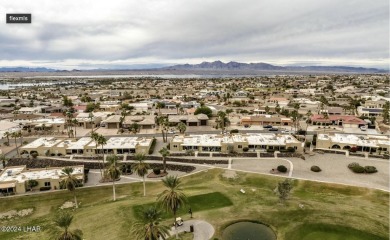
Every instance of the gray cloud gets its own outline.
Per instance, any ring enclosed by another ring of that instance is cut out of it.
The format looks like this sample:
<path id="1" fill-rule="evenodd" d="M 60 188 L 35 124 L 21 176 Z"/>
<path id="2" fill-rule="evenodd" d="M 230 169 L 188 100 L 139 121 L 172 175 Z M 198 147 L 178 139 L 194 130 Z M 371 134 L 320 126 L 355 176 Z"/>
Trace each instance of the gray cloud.
<path id="1" fill-rule="evenodd" d="M 215 60 L 251 62 L 271 62 L 275 64 L 287 64 L 308 63 L 330 65 L 346 65 L 388 67 L 389 47 L 389 2 L 385 0 L 370 2 L 365 0 L 327 1 L 295 0 L 249 0 L 237 1 L 215 0 L 211 1 L 193 0 L 189 1 L 175 0 L 145 0 L 131 1 L 127 0 L 106 2 L 87 0 L 82 1 L 72 0 L 63 1 L 39 0 L 30 1 L 26 0 L 0 0 L 0 13 L 31 12 L 33 16 L 33 25 L 11 25 L 0 22 L 4 27 L 0 27 L 0 65 L 9 66 L 22 65 L 59 67 L 110 66 L 123 66 L 127 64 L 170 63 L 193 63 L 205 60 Z"/>

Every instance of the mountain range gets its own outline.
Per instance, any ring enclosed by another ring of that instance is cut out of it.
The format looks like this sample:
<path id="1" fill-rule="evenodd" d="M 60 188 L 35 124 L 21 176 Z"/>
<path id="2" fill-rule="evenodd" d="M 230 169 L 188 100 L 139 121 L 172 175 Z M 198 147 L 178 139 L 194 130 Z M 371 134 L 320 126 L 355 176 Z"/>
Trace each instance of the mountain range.
<path id="1" fill-rule="evenodd" d="M 369 73 L 383 73 L 387 72 L 386 70 L 374 68 L 353 67 L 345 66 L 285 66 L 287 67 L 273 65 L 266 63 L 246 63 L 232 62 L 224 63 L 220 61 L 216 61 L 212 62 L 203 62 L 199 64 L 186 64 L 176 65 L 168 67 L 162 68 L 169 70 L 247 70 L 270 71 L 303 71 L 326 72 L 346 72 Z"/>
<path id="2" fill-rule="evenodd" d="M 207 73 L 209 71 L 227 71 L 232 72 L 236 71 L 239 72 L 252 71 L 250 72 L 259 71 L 266 71 L 270 72 L 274 71 L 279 72 L 328 72 L 357 73 L 387 73 L 388 71 L 383 69 L 358 67 L 342 66 L 278 66 L 265 63 L 243 63 L 231 61 L 232 62 L 225 63 L 221 61 L 216 61 L 212 62 L 203 62 L 199 64 L 182 64 L 165 67 L 156 67 L 156 65 L 152 65 L 149 67 L 143 64 L 143 68 L 139 68 L 135 69 L 132 65 L 127 67 L 125 66 L 111 68 L 84 70 L 60 70 L 42 67 L 33 68 L 25 67 L 0 67 L 0 72 L 65 72 L 86 71 L 90 72 L 97 71 L 135 71 L 139 70 L 148 71 L 174 71 L 179 70 L 184 71 L 198 71 Z"/>

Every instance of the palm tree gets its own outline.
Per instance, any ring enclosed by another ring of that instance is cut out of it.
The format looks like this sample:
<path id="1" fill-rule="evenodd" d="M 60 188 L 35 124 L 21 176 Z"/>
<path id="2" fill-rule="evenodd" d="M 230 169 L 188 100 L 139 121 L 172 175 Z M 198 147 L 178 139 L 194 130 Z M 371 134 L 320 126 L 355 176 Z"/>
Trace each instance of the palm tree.
<path id="1" fill-rule="evenodd" d="M 218 127 L 222 129 L 222 131 L 224 131 L 226 127 L 230 122 L 225 112 L 221 111 L 220 111 L 216 114 L 218 115 L 218 119 L 216 120 L 217 124 Z"/>
<path id="2" fill-rule="evenodd" d="M 180 207 L 184 206 L 187 202 L 187 198 L 185 194 L 183 193 L 181 188 L 180 185 L 181 184 L 179 179 L 175 176 L 167 176 L 166 178 L 162 180 L 162 181 L 164 185 L 167 189 L 162 192 L 158 197 L 158 201 L 163 209 L 164 209 L 169 212 L 171 212 L 174 218 L 175 227 L 176 239 L 178 239 L 178 235 L 176 223 L 176 214 Z"/>
<path id="3" fill-rule="evenodd" d="M 177 128 L 180 132 L 180 133 L 184 133 L 186 130 L 186 124 L 183 123 L 183 122 L 179 122 L 181 123 L 178 123 Z"/>
<path id="4" fill-rule="evenodd" d="M 94 132 L 94 128 L 93 125 L 92 126 L 94 116 L 92 112 L 90 112 L 88 117 L 90 121 L 89 121 L 91 125 L 92 131 L 91 132 L 91 136 Z"/>
<path id="5" fill-rule="evenodd" d="M 158 110 L 159 108 L 159 115 L 161 115 L 161 108 L 164 108 L 165 107 L 165 103 L 161 102 L 157 102 L 156 107 Z"/>
<path id="6" fill-rule="evenodd" d="M 98 145 L 102 145 L 101 146 L 103 157 L 103 168 L 105 165 L 104 156 L 105 158 L 104 149 L 104 145 L 108 144 L 107 143 L 107 139 L 102 135 L 99 135 L 98 140 L 97 138 Z"/>
<path id="7" fill-rule="evenodd" d="M 148 163 L 144 162 L 145 158 L 145 155 L 143 154 L 136 154 L 134 157 L 136 162 L 132 165 L 132 167 L 133 171 L 137 173 L 137 175 L 143 178 L 143 184 L 144 192 L 144 196 L 146 196 L 146 189 L 145 180 L 145 176 L 150 168 L 150 166 Z"/>
<path id="8" fill-rule="evenodd" d="M 109 167 L 107 171 L 112 181 L 113 185 L 113 201 L 116 201 L 115 181 L 120 177 L 120 173 L 121 173 L 117 165 L 118 159 L 119 158 L 115 155 L 111 155 L 107 157 L 107 161 L 109 162 Z"/>
<path id="9" fill-rule="evenodd" d="M 158 224 L 161 217 L 161 212 L 157 210 L 157 209 L 154 205 L 153 207 L 149 207 L 149 208 L 142 211 L 141 220 L 134 223 L 132 227 L 132 234 L 137 238 L 135 239 L 154 240 L 161 240 L 159 239 L 165 240 L 166 238 L 169 234 L 169 227 Z"/>
<path id="10" fill-rule="evenodd" d="M 14 138 L 15 144 L 16 149 L 18 157 L 20 157 L 19 148 L 19 146 L 17 144 L 17 138 L 20 138 L 21 136 L 21 132 L 19 131 L 17 132 L 12 132 L 11 137 Z"/>
<path id="11" fill-rule="evenodd" d="M 76 127 L 78 124 L 79 123 L 77 119 L 75 117 L 72 121 L 72 123 L 74 127 L 74 135 L 75 139 L 77 136 Z"/>
<path id="12" fill-rule="evenodd" d="M 10 144 L 9 140 L 10 142 L 9 138 L 11 135 L 11 133 L 7 131 L 7 132 L 4 133 L 4 135 L 7 139 L 8 145 L 10 145 Z"/>
<path id="13" fill-rule="evenodd" d="M 170 156 L 170 154 L 169 150 L 165 147 L 164 147 L 158 152 L 162 155 L 163 163 L 163 170 L 165 174 L 166 172 L 166 159 L 165 159 L 169 154 Z"/>
<path id="14" fill-rule="evenodd" d="M 97 150 L 99 143 L 98 144 L 99 137 L 100 135 L 98 133 L 94 132 L 91 133 L 91 138 L 95 143 L 95 152 L 97 155 Z M 101 176 L 102 180 L 103 179 L 103 175 L 102 168 L 101 164 L 99 164 L 99 168 Z"/>
<path id="15" fill-rule="evenodd" d="M 57 232 L 58 236 L 54 236 L 56 240 L 82 240 L 83 238 L 83 234 L 81 230 L 77 229 L 73 230 L 69 230 L 69 228 L 72 222 L 73 218 L 73 216 L 68 212 L 63 212 L 57 216 L 54 220 L 54 222 L 57 228 L 57 230 L 62 229 L 64 230 L 58 234 Z"/>
<path id="16" fill-rule="evenodd" d="M 78 208 L 78 206 L 76 194 L 75 190 L 79 183 L 77 178 L 76 177 L 72 175 L 74 170 L 72 167 L 64 167 L 66 168 L 62 169 L 62 173 L 66 176 L 64 177 L 66 178 L 62 179 L 62 186 L 67 189 L 71 192 L 73 193 L 75 203 L 75 207 Z"/>

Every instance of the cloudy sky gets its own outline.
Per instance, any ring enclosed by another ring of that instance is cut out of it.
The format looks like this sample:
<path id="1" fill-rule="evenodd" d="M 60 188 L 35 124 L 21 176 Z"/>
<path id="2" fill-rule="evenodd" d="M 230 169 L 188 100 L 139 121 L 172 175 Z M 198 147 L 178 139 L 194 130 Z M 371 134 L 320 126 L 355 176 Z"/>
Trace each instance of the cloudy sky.
<path id="1" fill-rule="evenodd" d="M 0 66 L 40 66 L 64 69 L 113 68 L 155 66 L 218 60 L 246 62 L 265 62 L 278 65 L 341 65 L 389 68 L 389 0 L 317 0 L 242 0 L 238 1 L 222 0 L 118 0 L 108 1 L 84 0 L 0 0 L 0 46 Z M 32 13 L 32 24 L 5 24 L 5 13 Z"/>

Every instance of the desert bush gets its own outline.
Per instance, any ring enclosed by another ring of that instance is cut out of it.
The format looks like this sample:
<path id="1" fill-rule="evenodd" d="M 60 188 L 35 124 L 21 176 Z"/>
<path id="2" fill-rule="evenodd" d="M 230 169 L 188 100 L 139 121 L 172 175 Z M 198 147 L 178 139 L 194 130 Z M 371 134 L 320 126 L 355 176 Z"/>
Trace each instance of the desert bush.
<path id="1" fill-rule="evenodd" d="M 40 191 L 46 191 L 51 190 L 51 187 L 49 186 L 45 187 L 40 187 Z"/>
<path id="2" fill-rule="evenodd" d="M 249 148 L 248 147 L 244 147 L 243 150 L 243 152 L 248 152 Z"/>
<path id="3" fill-rule="evenodd" d="M 322 171 L 320 167 L 315 165 L 311 167 L 311 171 L 316 172 L 321 172 Z"/>
<path id="4" fill-rule="evenodd" d="M 359 165 L 352 167 L 351 170 L 356 173 L 364 173 L 365 172 L 365 168 Z"/>
<path id="5" fill-rule="evenodd" d="M 239 133 L 239 130 L 237 129 L 233 129 L 229 132 L 232 134 L 235 133 Z"/>
<path id="6" fill-rule="evenodd" d="M 286 167 L 283 165 L 279 165 L 277 168 L 277 169 L 279 172 L 283 172 L 283 173 L 287 172 L 287 167 Z"/>
<path id="7" fill-rule="evenodd" d="M 377 171 L 376 167 L 372 166 L 365 166 L 364 169 L 366 173 L 376 173 Z"/>
<path id="8" fill-rule="evenodd" d="M 360 166 L 357 162 L 353 162 L 349 164 L 348 163 L 348 168 L 351 169 L 356 166 Z"/>

